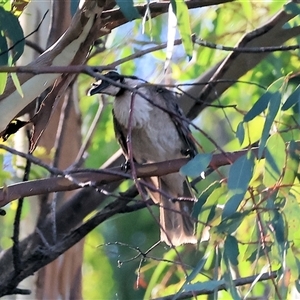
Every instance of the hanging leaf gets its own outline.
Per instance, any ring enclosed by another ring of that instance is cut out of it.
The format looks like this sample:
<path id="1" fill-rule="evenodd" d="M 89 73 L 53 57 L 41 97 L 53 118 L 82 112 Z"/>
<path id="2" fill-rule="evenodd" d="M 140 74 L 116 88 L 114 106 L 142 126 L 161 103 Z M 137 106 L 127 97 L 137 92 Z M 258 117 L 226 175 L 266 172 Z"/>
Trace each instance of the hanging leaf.
<path id="1" fill-rule="evenodd" d="M 213 292 L 225 283 L 223 279 L 219 279 L 221 280 L 213 280 L 202 282 L 197 282 L 193 284 L 189 284 L 185 286 L 184 290 L 185 292 L 194 291 L 204 290 L 208 292 L 207 293 L 211 292 L 211 293 Z"/>
<path id="2" fill-rule="evenodd" d="M 221 209 L 217 208 L 217 204 L 221 197 L 225 195 L 227 191 L 225 185 L 221 185 L 219 182 L 215 182 L 206 189 L 201 195 L 194 207 L 192 216 L 196 219 L 200 219 L 199 220 L 197 228 L 197 231 L 201 237 L 201 240 L 205 240 L 209 239 L 209 232 L 204 230 L 207 226 L 211 226 L 215 223 L 219 224 L 221 219 Z"/>
<path id="3" fill-rule="evenodd" d="M 271 97 L 269 102 L 268 111 L 263 129 L 263 130 L 259 146 L 258 157 L 261 158 L 266 144 L 266 142 L 269 136 L 271 127 L 278 112 L 280 107 L 281 100 L 281 96 L 280 92 L 275 92 Z"/>
<path id="4" fill-rule="evenodd" d="M 230 168 L 228 178 L 228 189 L 229 199 L 226 203 L 223 210 L 222 219 L 226 218 L 230 216 L 235 213 L 238 207 L 243 199 L 246 192 L 248 188 L 248 186 L 253 174 L 254 164 L 254 155 L 249 151 L 247 154 L 237 159 L 234 163 Z"/>
<path id="5" fill-rule="evenodd" d="M 166 59 L 164 67 L 164 71 L 166 72 L 170 64 L 174 49 L 174 43 L 176 34 L 177 22 L 177 18 L 173 10 L 171 3 L 170 2 L 168 13 L 168 25 L 167 42 L 166 55 Z"/>
<path id="6" fill-rule="evenodd" d="M 278 181 L 282 174 L 282 171 L 286 162 L 286 149 L 285 144 L 280 134 L 276 133 L 267 140 L 265 152 L 265 168 L 263 180 L 264 184 L 268 187 L 275 185 Z"/>
<path id="7" fill-rule="evenodd" d="M 299 4 L 292 2 L 290 2 L 285 5 L 284 4 L 284 9 L 288 14 L 299 15 L 300 15 L 300 5 L 297 5 Z"/>
<path id="8" fill-rule="evenodd" d="M 282 215 L 279 211 L 275 210 L 273 219 L 271 221 L 274 231 L 276 239 L 282 254 L 282 251 L 284 251 L 285 246 L 287 239 L 286 232 L 286 228 L 284 222 L 283 216 Z"/>
<path id="9" fill-rule="evenodd" d="M 0 96 L 4 91 L 6 86 L 7 80 L 7 73 L 0 73 Z"/>
<path id="10" fill-rule="evenodd" d="M 227 270 L 228 271 L 224 272 L 223 277 L 225 281 L 227 289 L 230 292 L 232 299 L 236 300 L 240 300 L 242 299 L 239 294 L 235 285 L 233 281 L 232 274 L 230 273 L 231 271 L 231 267 L 230 267 L 228 259 L 224 259 L 224 260 Z"/>
<path id="11" fill-rule="evenodd" d="M 287 220 L 288 235 L 288 239 L 293 245 L 293 247 L 298 248 L 300 247 L 300 217 L 299 219 L 300 211 L 300 207 L 296 197 L 292 194 L 290 193 L 287 197 L 286 205 L 284 206 L 283 211 L 285 215 L 285 219 Z"/>
<path id="12" fill-rule="evenodd" d="M 20 25 L 18 18 L 10 12 L 9 12 L 5 10 L 0 5 L 0 31 L 4 33 L 5 37 L 10 40 L 13 48 L 12 49 L 12 63 L 15 63 L 19 58 L 22 54 L 24 50 L 25 42 L 23 31 L 21 26 Z M 0 58 L 2 55 L 6 55 L 1 46 L 1 53 Z M 1 45 L 2 47 L 2 43 L 1 41 Z M 6 59 L 6 63 L 7 65 L 7 61 Z"/>
<path id="13" fill-rule="evenodd" d="M 7 65 L 8 63 L 8 48 L 7 41 L 1 30 L 0 33 L 0 65 Z M 1 25 L 0 23 L 0 27 L 1 29 Z"/>
<path id="14" fill-rule="evenodd" d="M 192 33 L 190 25 L 190 21 L 188 8 L 185 2 L 181 0 L 171 0 L 172 7 L 175 14 L 176 14 L 177 20 L 177 24 L 185 51 L 190 60 L 192 58 L 193 50 L 193 43 L 191 37 Z"/>
<path id="15" fill-rule="evenodd" d="M 294 92 L 289 96 L 285 102 L 282 107 L 282 110 L 285 111 L 292 107 L 294 105 L 298 103 L 300 103 L 300 85 L 298 85 Z"/>
<path id="16" fill-rule="evenodd" d="M 236 238 L 230 235 L 228 235 L 225 240 L 224 247 L 224 256 L 226 255 L 232 265 L 237 266 L 238 264 L 238 260 L 237 258 L 239 254 L 239 250 L 238 245 Z"/>
<path id="17" fill-rule="evenodd" d="M 291 189 L 291 187 L 294 183 L 295 180 L 298 173 L 298 171 L 300 159 L 298 151 L 298 147 L 296 142 L 292 140 L 288 145 L 287 148 L 287 161 L 286 159 L 283 177 L 281 181 L 282 186 L 280 189 L 280 193 L 287 194 L 288 194 Z"/>
<path id="18" fill-rule="evenodd" d="M 216 228 L 217 232 L 222 233 L 231 234 L 236 231 L 245 218 L 246 216 L 250 214 L 250 211 L 246 210 L 242 212 L 234 212 L 231 216 L 224 219 L 221 222 Z"/>
<path id="19" fill-rule="evenodd" d="M 134 5 L 133 0 L 116 0 L 117 5 L 119 6 L 123 14 L 128 21 L 132 21 L 132 20 L 141 18 L 141 17 L 138 11 Z"/>
<path id="20" fill-rule="evenodd" d="M 185 165 L 180 168 L 180 173 L 183 175 L 192 177 L 196 177 L 206 170 L 212 158 L 212 154 L 208 153 L 204 154 L 198 154 L 191 160 Z"/>
<path id="21" fill-rule="evenodd" d="M 11 73 L 11 77 L 13 81 L 15 87 L 18 92 L 23 99 L 24 96 L 20 82 L 16 73 Z"/>
<path id="22" fill-rule="evenodd" d="M 201 192 L 200 196 L 194 206 L 193 213 L 193 217 L 198 219 L 198 217 L 201 211 L 201 220 L 203 221 L 203 214 L 207 213 L 207 211 L 204 207 L 204 206 L 208 206 L 210 207 L 216 203 L 217 203 L 218 199 L 219 197 L 220 199 L 221 194 L 226 192 L 223 185 L 223 189 L 222 192 L 214 197 L 214 194 L 222 187 L 220 183 L 218 182 L 213 182 L 213 183 L 206 188 L 206 189 Z M 198 224 L 206 223 L 207 219 L 203 222 Z"/>
<path id="23" fill-rule="evenodd" d="M 252 120 L 256 117 L 260 115 L 267 107 L 273 94 L 269 92 L 267 92 L 261 96 L 256 102 L 253 106 L 247 113 L 244 117 L 244 122 L 248 122 Z"/>
<path id="24" fill-rule="evenodd" d="M 244 122 L 240 122 L 237 127 L 236 134 L 237 137 L 239 141 L 239 142 L 241 146 L 243 142 L 245 137 Z"/>

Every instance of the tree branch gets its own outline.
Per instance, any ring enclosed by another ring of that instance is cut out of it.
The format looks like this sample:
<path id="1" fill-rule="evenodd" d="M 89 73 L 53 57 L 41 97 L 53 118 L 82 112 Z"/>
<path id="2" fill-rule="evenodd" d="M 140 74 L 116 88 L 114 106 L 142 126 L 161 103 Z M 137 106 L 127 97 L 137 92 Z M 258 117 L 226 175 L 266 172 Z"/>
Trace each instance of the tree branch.
<path id="1" fill-rule="evenodd" d="M 97 170 L 91 169 L 80 169 L 70 172 L 63 172 L 64 176 L 22 182 L 6 186 L 5 188 L 0 189 L 0 208 L 13 200 L 21 197 L 37 195 L 54 192 L 64 191 L 68 191 L 88 186 L 100 186 L 109 183 L 132 178 L 130 174 L 123 171 L 121 167 L 113 167 L 115 168 Z M 178 172 L 181 167 L 189 161 L 188 157 L 174 160 L 156 163 L 141 165 L 136 165 L 137 178 L 144 178 L 154 176 L 160 176 L 172 173 Z M 241 156 L 246 154 L 247 150 L 242 150 L 234 152 L 217 154 L 213 155 L 210 165 L 213 169 L 226 165 L 231 164 Z M 256 154 L 258 150 L 253 147 L 252 151 Z"/>

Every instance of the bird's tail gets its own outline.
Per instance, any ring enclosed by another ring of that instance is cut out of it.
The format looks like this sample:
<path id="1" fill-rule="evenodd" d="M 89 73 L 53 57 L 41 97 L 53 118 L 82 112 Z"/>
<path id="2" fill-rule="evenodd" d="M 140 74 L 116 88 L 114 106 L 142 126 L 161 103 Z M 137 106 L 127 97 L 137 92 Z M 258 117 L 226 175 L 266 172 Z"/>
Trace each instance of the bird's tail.
<path id="1" fill-rule="evenodd" d="M 155 203 L 160 204 L 160 239 L 168 245 L 171 246 L 176 246 L 189 243 L 193 244 L 197 243 L 197 239 L 195 235 L 195 221 L 191 216 L 195 202 L 195 199 L 191 192 L 188 182 L 184 180 L 184 193 L 189 200 L 177 200 L 163 180 L 157 177 L 149 178 L 152 184 L 164 192 L 164 194 L 148 190 L 148 192 Z M 164 195 L 165 193 L 173 197 L 173 200 Z"/>
<path id="2" fill-rule="evenodd" d="M 197 239 L 195 235 L 195 223 L 191 216 L 194 204 L 195 203 L 191 201 L 179 200 L 175 202 L 167 198 L 163 197 L 161 204 L 160 211 L 160 226 L 161 224 L 160 235 L 161 235 L 160 239 L 169 245 L 177 246 L 183 244 L 191 243 L 193 244 L 197 243 Z"/>

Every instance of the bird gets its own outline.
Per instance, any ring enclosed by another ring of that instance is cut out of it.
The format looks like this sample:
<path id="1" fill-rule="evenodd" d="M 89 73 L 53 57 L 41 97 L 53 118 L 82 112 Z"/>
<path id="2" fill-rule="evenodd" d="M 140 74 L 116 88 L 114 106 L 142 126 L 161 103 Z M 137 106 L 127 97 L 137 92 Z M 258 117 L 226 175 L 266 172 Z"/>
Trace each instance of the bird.
<path id="1" fill-rule="evenodd" d="M 170 90 L 160 85 L 150 84 L 134 76 L 126 76 L 114 71 L 102 75 L 102 79 L 96 81 L 88 91 L 88 95 L 102 94 L 114 96 L 112 113 L 115 135 L 123 151 L 125 158 L 130 162 L 127 139 L 130 130 L 131 143 L 130 152 L 134 161 L 139 164 L 159 162 L 186 157 L 195 157 L 197 149 L 191 135 L 188 122 L 178 104 L 176 95 Z M 197 199 L 185 176 L 178 172 L 157 177 L 143 179 L 156 188 L 145 187 L 150 197 L 160 208 L 160 240 L 170 246 L 178 246 L 184 244 L 193 244 L 197 243 L 195 231 L 195 221 L 192 215 L 194 205 Z"/>

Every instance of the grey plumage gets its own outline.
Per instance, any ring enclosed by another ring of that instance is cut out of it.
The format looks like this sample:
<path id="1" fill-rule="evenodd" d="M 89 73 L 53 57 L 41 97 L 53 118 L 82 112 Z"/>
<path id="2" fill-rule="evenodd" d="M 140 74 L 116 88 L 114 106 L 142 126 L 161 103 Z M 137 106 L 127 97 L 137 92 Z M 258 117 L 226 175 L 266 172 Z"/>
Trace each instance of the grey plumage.
<path id="1" fill-rule="evenodd" d="M 115 72 L 109 72 L 105 76 L 114 82 L 123 84 L 130 88 L 139 87 L 138 91 L 144 96 L 135 93 L 133 109 L 130 122 L 131 126 L 131 139 L 132 153 L 134 160 L 138 163 L 143 163 L 158 162 L 185 157 L 188 153 L 193 156 L 196 152 L 196 148 L 191 138 L 188 123 L 181 118 L 183 115 L 176 102 L 176 98 L 172 92 L 164 88 L 157 86 L 143 83 L 134 77 L 125 77 Z M 146 181 L 158 189 L 163 191 L 164 195 L 148 188 L 148 192 L 154 202 L 160 204 L 161 241 L 165 242 L 169 245 L 180 245 L 184 243 L 196 243 L 197 240 L 194 234 L 195 223 L 191 216 L 194 203 L 196 200 L 185 177 L 178 173 L 158 177 L 147 178 Z M 119 87 L 104 80 L 95 83 L 89 92 L 89 95 L 100 93 L 111 95 L 115 97 L 113 108 L 114 129 L 118 140 L 125 156 L 129 160 L 126 139 L 128 134 L 128 130 L 132 97 L 132 92 L 125 88 Z"/>

